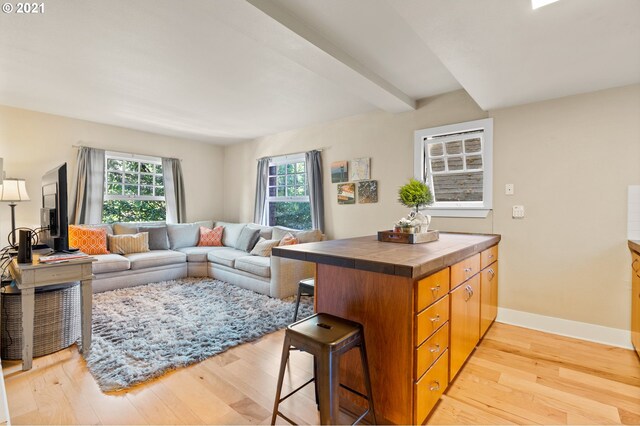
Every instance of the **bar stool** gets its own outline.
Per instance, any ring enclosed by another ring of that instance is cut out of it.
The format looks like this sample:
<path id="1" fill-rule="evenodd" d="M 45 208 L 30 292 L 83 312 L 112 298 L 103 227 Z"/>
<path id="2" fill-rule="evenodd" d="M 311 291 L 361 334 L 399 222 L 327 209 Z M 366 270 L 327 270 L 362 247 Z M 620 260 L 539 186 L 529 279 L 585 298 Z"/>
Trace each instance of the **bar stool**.
<path id="1" fill-rule="evenodd" d="M 304 387 L 315 381 L 316 385 L 316 396 L 319 402 L 320 418 L 320 424 L 337 424 L 339 411 L 339 388 L 341 387 L 363 398 L 368 401 L 368 408 L 353 424 L 357 423 L 370 413 L 374 425 L 376 422 L 363 329 L 362 324 L 324 313 L 318 313 L 288 326 L 285 335 L 277 388 L 271 424 L 274 425 L 278 415 L 290 423 L 296 424 L 279 411 L 279 404 Z M 290 350 L 292 346 L 298 349 L 314 355 L 314 377 L 282 398 L 281 393 L 283 381 Z M 342 355 L 355 347 L 359 348 L 360 352 L 364 379 L 367 396 L 340 383 L 339 376 L 339 362 Z"/>
<path id="2" fill-rule="evenodd" d="M 297 320 L 298 313 L 301 296 L 314 296 L 315 292 L 315 287 L 314 278 L 310 278 L 308 279 L 304 279 L 299 282 L 298 287 L 296 302 L 294 315 L 293 322 L 296 322 Z"/>

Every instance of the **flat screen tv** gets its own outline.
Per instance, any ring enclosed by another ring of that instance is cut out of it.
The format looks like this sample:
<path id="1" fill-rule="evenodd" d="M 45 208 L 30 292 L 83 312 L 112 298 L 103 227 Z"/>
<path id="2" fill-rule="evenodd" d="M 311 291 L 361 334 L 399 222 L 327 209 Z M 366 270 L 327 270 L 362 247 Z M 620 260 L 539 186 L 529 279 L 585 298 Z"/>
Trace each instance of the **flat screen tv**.
<path id="1" fill-rule="evenodd" d="M 68 203 L 67 180 L 67 164 L 65 163 L 44 174 L 42 178 L 42 194 L 41 225 L 42 229 L 41 236 L 41 241 L 52 249 L 58 252 L 68 251 Z"/>

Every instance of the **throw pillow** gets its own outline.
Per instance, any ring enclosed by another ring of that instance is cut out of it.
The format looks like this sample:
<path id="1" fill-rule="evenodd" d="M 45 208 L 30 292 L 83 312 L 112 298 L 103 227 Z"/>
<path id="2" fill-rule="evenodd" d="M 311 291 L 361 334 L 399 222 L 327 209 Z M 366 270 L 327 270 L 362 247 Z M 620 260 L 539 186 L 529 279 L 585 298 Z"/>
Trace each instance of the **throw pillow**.
<path id="1" fill-rule="evenodd" d="M 116 235 L 135 234 L 138 232 L 137 229 L 137 225 L 133 224 L 121 223 L 115 223 L 112 225 L 115 236 Z"/>
<path id="2" fill-rule="evenodd" d="M 148 235 L 149 237 L 148 231 L 136 234 L 112 235 L 108 235 L 109 245 L 112 252 L 123 255 L 128 254 L 146 252 L 151 251 L 149 250 Z"/>
<path id="3" fill-rule="evenodd" d="M 297 230 L 289 228 L 278 226 L 274 226 L 272 239 L 282 239 L 288 232 L 298 239 L 299 243 L 317 242 L 322 240 L 322 233 L 318 230 Z"/>
<path id="4" fill-rule="evenodd" d="M 257 256 L 267 257 L 271 256 L 272 249 L 280 244 L 280 240 L 268 240 L 261 237 L 249 254 Z"/>
<path id="5" fill-rule="evenodd" d="M 246 223 L 233 223 L 220 221 L 216 221 L 215 224 L 217 226 L 224 226 L 225 230 L 223 237 L 223 245 L 227 247 L 235 248 L 237 244 L 239 236 L 246 225 Z"/>
<path id="6" fill-rule="evenodd" d="M 260 229 L 253 229 L 246 227 L 244 227 L 241 232 L 239 237 L 236 243 L 235 248 L 246 252 L 250 252 L 254 247 L 260 237 Z"/>
<path id="7" fill-rule="evenodd" d="M 281 246 L 294 245 L 299 243 L 299 240 L 290 233 L 287 233 L 279 242 L 279 246 Z"/>
<path id="8" fill-rule="evenodd" d="M 218 226 L 211 229 L 204 227 L 199 227 L 199 240 L 197 246 L 222 246 L 222 239 L 224 230 L 224 226 Z"/>
<path id="9" fill-rule="evenodd" d="M 167 226 L 141 226 L 137 228 L 137 232 L 148 232 L 149 236 L 149 250 L 169 250 L 169 243 L 168 239 Z"/>
<path id="10" fill-rule="evenodd" d="M 168 228 L 168 234 L 171 250 L 188 247 L 193 247 L 197 245 L 199 238 L 199 227 L 201 226 L 209 228 L 213 228 L 213 221 L 199 221 L 201 222 L 174 224 L 167 224 Z"/>
<path id="11" fill-rule="evenodd" d="M 69 246 L 76 248 L 89 255 L 109 254 L 107 247 L 107 230 L 104 228 L 88 228 L 74 225 L 70 225 L 68 228 Z"/>

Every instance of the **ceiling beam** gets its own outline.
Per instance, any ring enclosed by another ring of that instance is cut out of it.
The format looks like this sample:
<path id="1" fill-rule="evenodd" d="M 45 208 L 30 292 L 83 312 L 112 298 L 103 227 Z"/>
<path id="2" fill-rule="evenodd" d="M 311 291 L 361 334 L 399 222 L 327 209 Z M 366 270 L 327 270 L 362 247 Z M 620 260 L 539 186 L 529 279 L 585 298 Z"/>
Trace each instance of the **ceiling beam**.
<path id="1" fill-rule="evenodd" d="M 342 87 L 347 91 L 367 101 L 382 110 L 394 113 L 410 111 L 416 108 L 415 100 L 361 64 L 283 8 L 268 0 L 247 0 L 247 2 L 269 18 L 269 22 L 250 23 L 244 22 L 241 31 L 297 63 Z M 238 6 L 245 2 L 235 2 Z M 252 19 L 258 19 L 255 15 Z M 247 16 L 245 11 L 245 21 Z"/>

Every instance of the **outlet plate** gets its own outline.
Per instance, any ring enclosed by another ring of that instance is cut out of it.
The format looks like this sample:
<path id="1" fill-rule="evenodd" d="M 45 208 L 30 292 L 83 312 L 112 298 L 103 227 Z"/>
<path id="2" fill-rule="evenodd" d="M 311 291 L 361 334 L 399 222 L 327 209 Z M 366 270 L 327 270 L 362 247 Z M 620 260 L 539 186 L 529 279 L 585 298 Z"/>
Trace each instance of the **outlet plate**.
<path id="1" fill-rule="evenodd" d="M 514 184 L 505 184 L 505 195 L 514 195 Z"/>
<path id="2" fill-rule="evenodd" d="M 525 210 L 524 206 L 520 205 L 514 205 L 512 208 L 512 218 L 517 219 L 521 219 L 525 217 Z"/>

